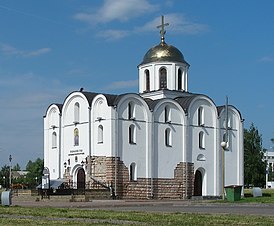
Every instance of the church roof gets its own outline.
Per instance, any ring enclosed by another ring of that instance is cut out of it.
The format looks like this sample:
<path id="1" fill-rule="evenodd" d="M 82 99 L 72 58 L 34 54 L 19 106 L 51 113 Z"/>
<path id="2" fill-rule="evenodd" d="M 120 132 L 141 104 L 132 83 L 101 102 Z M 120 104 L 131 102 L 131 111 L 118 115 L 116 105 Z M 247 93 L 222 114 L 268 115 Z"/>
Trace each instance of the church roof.
<path id="1" fill-rule="evenodd" d="M 225 107 L 225 105 L 221 105 L 223 106 L 217 106 L 217 112 L 219 116 L 221 112 Z M 243 119 L 241 113 L 237 108 L 232 105 L 227 105 L 230 107 L 234 108 L 239 114 L 241 119 Z"/>
<path id="2" fill-rule="evenodd" d="M 190 93 L 189 92 L 187 96 L 183 96 L 177 97 L 173 99 L 172 100 L 176 101 L 182 108 L 183 109 L 185 113 L 187 113 L 190 105 L 194 98 L 196 98 L 198 96 L 203 96 L 208 98 L 210 98 L 205 95 L 201 94 L 197 94 Z M 148 105 L 150 110 L 153 111 L 155 107 L 162 99 L 150 100 L 152 99 L 146 98 L 144 99 Z M 167 97 L 166 99 L 168 99 Z"/>
<path id="3" fill-rule="evenodd" d="M 154 62 L 160 62 L 164 61 L 175 62 L 180 62 L 188 64 L 185 60 L 183 54 L 175 47 L 171 45 L 169 45 L 164 42 L 161 43 L 149 49 L 145 55 L 141 64 L 140 65 L 149 63 Z"/>
<path id="4" fill-rule="evenodd" d="M 154 100 L 147 98 L 144 99 L 144 100 L 147 104 L 150 110 L 153 111 L 158 102 L 162 100 L 163 99 L 158 99 Z"/>
<path id="5" fill-rule="evenodd" d="M 90 107 L 93 100 L 98 94 L 99 93 L 90 92 L 82 91 L 82 92 L 85 96 L 87 99 L 89 103 L 89 105 Z"/>
<path id="6" fill-rule="evenodd" d="M 118 96 L 119 96 L 121 95 L 106 94 L 100 93 L 90 92 L 82 91 L 83 95 L 84 94 L 88 101 L 90 106 L 91 106 L 93 100 L 97 95 L 101 94 L 105 96 L 107 100 L 108 105 L 111 106 L 115 105 L 114 103 Z"/>
<path id="7" fill-rule="evenodd" d="M 62 111 L 63 104 L 56 104 L 58 103 L 54 104 L 57 106 L 60 112 Z"/>
<path id="8" fill-rule="evenodd" d="M 62 112 L 63 104 L 53 103 L 50 105 L 49 105 L 46 111 L 47 113 L 49 109 L 52 105 L 56 105 L 58 108 L 60 112 Z M 46 115 L 42 116 L 45 117 L 46 117 Z"/>
<path id="9" fill-rule="evenodd" d="M 191 94 L 191 95 L 183 97 L 178 97 L 174 99 L 174 100 L 178 102 L 178 104 L 182 107 L 185 112 L 186 113 L 187 113 L 190 105 L 194 98 L 202 94 Z"/>

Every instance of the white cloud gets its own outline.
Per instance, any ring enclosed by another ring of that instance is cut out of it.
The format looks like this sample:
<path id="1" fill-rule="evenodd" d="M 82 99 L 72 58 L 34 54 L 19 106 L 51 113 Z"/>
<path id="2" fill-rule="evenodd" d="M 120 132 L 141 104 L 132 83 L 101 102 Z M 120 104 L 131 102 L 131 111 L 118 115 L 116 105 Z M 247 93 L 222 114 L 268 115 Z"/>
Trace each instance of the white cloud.
<path id="1" fill-rule="evenodd" d="M 204 24 L 198 23 L 193 22 L 189 20 L 184 16 L 182 14 L 172 13 L 174 14 L 169 14 L 165 15 L 165 22 L 170 24 L 165 29 L 172 32 L 187 34 L 195 34 L 207 31 L 208 30 L 208 26 Z M 135 32 L 149 32 L 157 29 L 158 24 L 159 26 L 161 21 L 161 17 L 156 17 L 156 18 L 151 21 L 150 21 L 143 26 L 135 29 Z"/>
<path id="2" fill-rule="evenodd" d="M 114 0 L 116 1 L 110 0 L 105 0 L 103 6 L 94 13 L 95 12 L 89 12 L 91 13 L 85 12 L 79 13 L 75 15 L 74 16 L 75 19 L 83 21 L 89 23 L 89 24 L 106 23 L 116 20 L 121 21 L 126 21 L 132 18 L 141 16 L 141 15 L 158 10 L 158 5 L 155 5 L 151 4 L 146 0 Z"/>
<path id="3" fill-rule="evenodd" d="M 0 74 L 0 86 L 2 89 L 6 87 L 13 88 L 17 88 L 15 89 L 21 88 L 25 85 L 31 84 L 29 83 L 33 81 L 35 77 L 32 72 L 30 72 L 28 73 L 17 75 L 9 75 Z"/>
<path id="4" fill-rule="evenodd" d="M 114 82 L 103 88 L 103 90 L 107 90 L 107 91 L 111 90 L 115 90 L 127 88 L 137 87 L 138 85 L 138 80 L 129 80 L 127 81 L 120 81 Z"/>
<path id="5" fill-rule="evenodd" d="M 25 57 L 32 57 L 42 55 L 47 53 L 51 51 L 51 49 L 49 48 L 43 48 L 35 50 L 28 51 L 24 50 L 21 50 L 14 47 L 8 44 L 0 43 L 0 52 L 1 52 L 6 55 L 14 56 Z"/>
<path id="6" fill-rule="evenodd" d="M 259 62 L 274 62 L 274 57 L 269 56 L 265 56 L 261 58 L 260 57 Z"/>
<path id="7" fill-rule="evenodd" d="M 24 56 L 29 56 L 29 57 L 33 56 L 37 56 L 45 54 L 51 51 L 51 49 L 49 48 L 42 48 L 37 50 L 26 52 L 25 52 Z"/>
<path id="8" fill-rule="evenodd" d="M 97 35 L 99 37 L 101 37 L 107 40 L 115 40 L 123 38 L 129 35 L 130 35 L 131 32 L 126 30 L 119 30 L 109 29 L 111 30 L 106 30 L 98 32 Z"/>

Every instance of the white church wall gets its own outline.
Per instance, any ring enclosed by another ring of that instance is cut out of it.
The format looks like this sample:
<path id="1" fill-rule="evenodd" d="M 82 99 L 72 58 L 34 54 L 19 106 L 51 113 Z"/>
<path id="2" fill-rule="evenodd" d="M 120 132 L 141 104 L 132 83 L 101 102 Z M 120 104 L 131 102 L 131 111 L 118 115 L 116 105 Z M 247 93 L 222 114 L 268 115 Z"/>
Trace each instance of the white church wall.
<path id="1" fill-rule="evenodd" d="M 85 96 L 80 92 L 74 92 L 67 97 L 64 103 L 62 113 L 63 125 L 66 126 L 71 125 L 75 123 L 75 119 L 74 108 L 76 103 L 79 103 L 80 114 L 79 115 L 79 123 L 83 123 L 81 124 L 88 122 L 89 118 L 88 108 L 89 108 L 88 102 Z"/>
<path id="2" fill-rule="evenodd" d="M 191 140 L 192 158 L 194 165 L 194 172 L 200 168 L 204 170 L 203 187 L 203 195 L 216 195 L 218 181 L 217 183 L 218 170 L 217 165 L 219 154 L 216 141 L 218 136 L 216 130 L 217 118 L 217 110 L 213 102 L 209 98 L 202 96 L 197 96 L 192 102 L 189 108 L 189 126 L 193 129 L 190 129 L 191 133 Z"/>
<path id="3" fill-rule="evenodd" d="M 60 144 L 59 140 L 60 136 L 60 116 L 59 118 L 60 112 L 58 107 L 54 104 L 48 108 L 46 115 L 44 119 L 44 150 L 44 163 L 45 167 L 48 167 L 50 171 L 50 177 L 54 179 L 59 177 L 59 168 Z"/>
<path id="4" fill-rule="evenodd" d="M 91 131 L 92 137 L 92 155 L 97 156 L 106 156 L 108 157 L 113 156 L 112 153 L 113 140 L 111 138 L 113 133 L 112 128 L 112 107 L 108 106 L 107 101 L 104 95 L 98 95 L 93 99 L 92 106 L 92 114 L 91 112 L 92 118 L 91 124 L 92 128 L 92 133 Z"/>
<path id="5" fill-rule="evenodd" d="M 76 92 L 69 95 L 66 99 L 64 103 L 62 114 L 62 120 L 63 124 L 62 129 L 63 133 L 62 134 L 62 153 L 61 162 L 66 162 L 68 167 L 73 168 L 77 164 L 81 163 L 81 161 L 85 161 L 85 159 L 89 154 L 89 106 L 88 102 L 86 98 L 81 92 Z M 75 122 L 75 113 L 74 108 L 76 103 L 79 103 L 79 118 L 78 122 Z M 78 138 L 77 138 L 76 134 L 75 134 L 78 129 Z M 64 172 L 64 167 L 62 172 Z"/>
<path id="6" fill-rule="evenodd" d="M 149 69 L 150 79 L 150 91 L 160 90 L 159 81 L 159 72 L 161 68 L 165 68 L 167 71 L 167 88 L 170 90 L 177 90 L 178 88 L 178 69 L 180 68 L 182 72 L 182 89 L 187 91 L 188 83 L 188 77 L 187 73 L 188 69 L 188 66 L 182 63 L 160 62 L 156 62 L 156 63 L 141 65 L 139 68 L 139 92 L 142 93 L 146 91 L 146 78 L 145 71 Z"/>
<path id="7" fill-rule="evenodd" d="M 118 142 L 118 155 L 127 167 L 130 168 L 130 164 L 135 163 L 137 166 L 137 177 L 141 178 L 145 178 L 148 174 L 148 161 L 147 157 L 148 153 L 148 141 L 147 137 L 148 123 L 148 114 L 149 110 L 146 104 L 139 96 L 135 95 L 128 94 L 122 99 L 120 101 L 117 106 L 118 120 L 118 131 L 119 137 L 117 138 Z M 130 141 L 130 127 L 134 129 L 135 131 L 132 138 L 133 140 Z M 129 104 L 131 104 L 132 112 L 132 119 L 129 119 Z"/>
<path id="8" fill-rule="evenodd" d="M 184 151 L 184 147 L 185 137 L 183 132 L 184 130 L 184 126 L 183 113 L 181 108 L 176 102 L 172 100 L 165 99 L 157 104 L 153 112 L 154 116 L 154 144 L 153 159 L 154 177 L 159 178 L 174 178 L 174 170 L 177 164 L 183 161 Z M 169 120 L 166 121 L 166 110 L 169 109 Z M 167 136 L 166 132 L 168 129 L 170 132 L 169 141 L 167 142 Z"/>
<path id="9" fill-rule="evenodd" d="M 145 71 L 147 70 L 149 71 L 150 91 L 157 89 L 155 88 L 154 75 L 154 66 L 151 64 L 147 64 L 139 67 L 139 93 L 143 93 L 143 92 L 147 91 L 146 88 L 146 78 Z"/>
<path id="10" fill-rule="evenodd" d="M 227 147 L 225 151 L 225 186 L 234 185 L 243 185 L 243 179 L 241 175 L 243 175 L 243 145 L 241 137 L 243 133 L 242 130 L 242 123 L 241 118 L 237 110 L 229 106 L 228 113 L 229 122 L 228 129 L 228 143 Z M 220 134 L 221 134 L 220 139 L 224 139 L 223 138 L 225 131 L 225 117 L 225 111 L 222 110 L 220 120 L 224 126 Z"/>

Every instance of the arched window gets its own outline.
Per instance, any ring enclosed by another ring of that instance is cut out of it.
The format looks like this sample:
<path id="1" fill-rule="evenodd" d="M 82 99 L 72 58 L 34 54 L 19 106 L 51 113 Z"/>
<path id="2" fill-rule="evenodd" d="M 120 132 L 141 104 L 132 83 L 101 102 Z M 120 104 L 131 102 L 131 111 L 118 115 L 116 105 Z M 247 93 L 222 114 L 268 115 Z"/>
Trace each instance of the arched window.
<path id="1" fill-rule="evenodd" d="M 165 144 L 167 147 L 171 147 L 172 145 L 171 131 L 168 127 L 165 131 Z"/>
<path id="2" fill-rule="evenodd" d="M 77 123 L 75 124 L 79 123 L 80 117 L 80 106 L 78 102 L 76 102 L 74 106 L 74 123 Z"/>
<path id="3" fill-rule="evenodd" d="M 149 92 L 150 90 L 150 75 L 149 70 L 145 70 L 145 86 L 146 90 L 144 91 Z"/>
<path id="4" fill-rule="evenodd" d="M 160 77 L 159 81 L 159 85 L 160 89 L 166 89 L 167 87 L 167 72 L 165 68 L 161 68 L 159 72 L 160 72 L 159 78 Z"/>
<path id="5" fill-rule="evenodd" d="M 56 132 L 53 132 L 52 135 L 52 148 L 56 148 L 57 146 L 57 136 Z"/>
<path id="6" fill-rule="evenodd" d="M 103 127 L 104 126 L 100 125 L 98 127 L 98 143 L 103 143 Z"/>
<path id="7" fill-rule="evenodd" d="M 203 107 L 199 107 L 198 112 L 198 126 L 204 126 L 204 111 Z"/>
<path id="8" fill-rule="evenodd" d="M 135 108 L 134 110 L 134 104 L 131 102 L 129 102 L 128 105 L 128 119 L 130 120 L 135 119 L 135 110 L 134 112 Z"/>
<path id="9" fill-rule="evenodd" d="M 199 134 L 199 148 L 201 149 L 205 149 L 205 140 L 204 133 L 202 130 Z"/>
<path id="10" fill-rule="evenodd" d="M 164 112 L 165 116 L 164 114 L 165 120 L 166 124 L 167 123 L 171 122 L 170 109 L 170 107 L 168 106 L 166 106 Z"/>
<path id="11" fill-rule="evenodd" d="M 130 125 L 129 128 L 129 143 L 132 144 L 136 144 L 136 129 L 134 125 Z"/>
<path id="12" fill-rule="evenodd" d="M 131 163 L 130 168 L 130 181 L 136 181 L 137 179 L 137 170 L 136 163 Z"/>
<path id="13" fill-rule="evenodd" d="M 182 90 L 182 73 L 181 69 L 178 69 L 178 90 Z"/>
<path id="14" fill-rule="evenodd" d="M 79 131 L 76 127 L 74 130 L 74 146 L 79 146 Z"/>

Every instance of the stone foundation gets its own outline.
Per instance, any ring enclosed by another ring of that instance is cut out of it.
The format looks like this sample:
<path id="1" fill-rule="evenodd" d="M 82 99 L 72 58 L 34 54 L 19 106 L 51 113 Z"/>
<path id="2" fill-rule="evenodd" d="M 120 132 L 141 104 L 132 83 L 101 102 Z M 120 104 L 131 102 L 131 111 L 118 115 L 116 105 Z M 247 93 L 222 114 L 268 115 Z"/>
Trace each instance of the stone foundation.
<path id="1" fill-rule="evenodd" d="M 121 199 L 152 199 L 150 198 L 159 199 L 185 199 L 189 198 L 193 195 L 194 185 L 194 170 L 193 163 L 188 163 L 182 162 L 178 163 L 174 171 L 174 178 L 139 178 L 135 181 L 129 181 L 129 170 L 122 161 L 118 157 L 115 162 L 115 157 L 94 156 L 87 160 L 88 162 L 86 169 L 87 172 L 86 181 L 90 183 L 94 183 L 93 182 L 89 175 L 97 180 L 108 186 L 110 186 L 114 189 L 116 187 L 115 195 Z M 115 176 L 115 171 L 117 172 Z"/>

